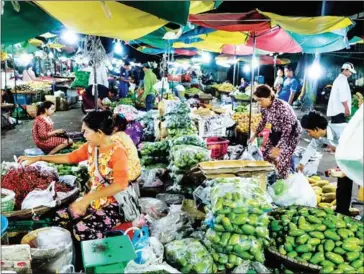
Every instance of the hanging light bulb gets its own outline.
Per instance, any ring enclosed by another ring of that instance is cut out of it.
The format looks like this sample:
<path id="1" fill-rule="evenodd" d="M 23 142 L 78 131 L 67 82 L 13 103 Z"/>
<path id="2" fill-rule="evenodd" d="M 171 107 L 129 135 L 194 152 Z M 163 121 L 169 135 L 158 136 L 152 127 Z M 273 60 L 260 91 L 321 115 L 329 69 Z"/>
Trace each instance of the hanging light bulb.
<path id="1" fill-rule="evenodd" d="M 61 37 L 62 41 L 66 42 L 68 44 L 73 45 L 77 43 L 78 41 L 78 37 L 73 31 L 67 30 L 65 31 L 63 31 Z"/>
<path id="2" fill-rule="evenodd" d="M 48 55 L 49 58 L 52 59 L 54 58 L 54 55 L 51 51 Z"/>
<path id="3" fill-rule="evenodd" d="M 114 52 L 119 55 L 121 55 L 123 52 L 123 48 L 120 41 L 119 41 L 115 43 L 114 48 Z"/>

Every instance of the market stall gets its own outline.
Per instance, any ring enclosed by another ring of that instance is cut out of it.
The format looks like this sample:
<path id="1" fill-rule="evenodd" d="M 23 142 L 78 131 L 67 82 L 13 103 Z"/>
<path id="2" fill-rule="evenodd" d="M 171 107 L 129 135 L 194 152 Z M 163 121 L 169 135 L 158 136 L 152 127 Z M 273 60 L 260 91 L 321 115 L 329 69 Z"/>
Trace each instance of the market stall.
<path id="1" fill-rule="evenodd" d="M 113 225 L 111 229 L 96 234 L 97 239 L 85 240 L 72 236 L 68 229 L 53 226 L 52 219 L 60 217 L 55 210 L 69 205 L 90 191 L 90 177 L 98 173 L 93 168 L 101 163 L 107 171 L 110 167 L 103 158 L 94 162 L 86 161 L 75 165 L 39 163 L 30 164 L 14 162 L 2 164 L 1 192 L 2 220 L 2 240 L 8 244 L 2 247 L 2 268 L 21 274 L 32 271 L 36 273 L 190 273 L 364 273 L 363 243 L 364 222 L 336 213 L 336 187 L 327 180 L 314 174 L 310 177 L 294 172 L 285 179 L 276 180 L 276 166 L 263 160 L 260 147 L 264 147 L 270 127 L 261 132 L 262 141 L 256 146 L 228 133 L 232 130 L 237 134 L 249 136 L 257 127 L 262 118 L 261 111 L 250 95 L 241 92 L 230 83 L 215 84 L 216 96 L 204 94 L 200 88 L 185 89 L 185 98 L 162 92 L 155 110 L 141 111 L 135 98 L 128 97 L 117 101 L 105 101 L 104 105 L 128 121 L 140 124 L 137 137 L 131 139 L 137 145 L 142 171 L 140 177 L 129 185 L 139 186 L 132 196 L 128 190 L 111 197 L 121 204 L 116 196 L 121 194 L 124 201 L 131 200 L 136 204 L 137 218 Z M 253 55 L 251 66 L 257 49 L 275 51 L 267 41 L 275 35 L 286 37 L 289 45 L 287 52 L 301 51 L 302 47 L 295 42 L 298 38 L 287 38 L 287 34 L 301 29 L 288 24 L 294 19 L 257 11 L 242 15 L 209 14 L 190 16 L 190 21 L 204 28 L 189 29 L 181 35 L 193 32 L 213 40 L 219 49 L 226 43 L 219 38 L 231 36 L 228 44 L 245 37 Z M 83 54 L 93 60 L 94 78 L 97 66 L 107 57 L 99 39 L 86 37 L 91 46 L 85 46 Z M 51 82 L 44 80 L 15 86 L 16 96 L 38 94 L 58 80 L 52 78 Z M 63 22 L 65 15 L 55 7 L 69 7 L 67 3 L 36 2 L 39 6 Z M 132 9 L 126 3 L 110 3 L 109 8 L 115 13 L 110 19 L 115 23 L 120 12 Z M 164 9 L 162 19 L 147 17 L 155 23 L 147 32 L 158 29 L 168 16 Z M 329 30 L 333 32 L 350 25 L 348 21 L 340 17 Z M 91 31 L 80 20 L 72 23 L 86 33 Z M 82 140 L 60 153 L 68 153 L 82 146 Z M 76 73 L 76 82 L 85 82 L 86 77 Z M 112 219 L 103 217 L 99 224 L 111 224 Z M 92 12 L 101 3 L 94 3 L 88 7 Z M 86 230 L 81 221 L 76 227 L 81 231 Z M 285 28 L 271 28 L 272 21 Z M 318 26 L 316 35 L 328 29 Z M 219 20 L 214 16 L 227 17 L 224 24 Z M 138 36 L 133 32 L 127 32 L 126 37 Z M 357 104 L 362 103 L 362 97 L 356 95 Z M 24 152 L 28 155 L 37 155 L 33 150 Z M 96 99 L 98 92 L 96 87 L 92 92 Z M 182 11 L 192 10 L 192 3 Z M 102 211 L 95 210 L 97 216 L 103 216 Z M 352 215 L 358 215 L 357 210 L 351 209 Z M 143 11 L 138 14 L 133 7 L 134 14 L 146 15 Z M 252 71 L 252 90 L 255 76 Z M 252 35 L 248 37 L 245 31 L 251 31 Z M 312 20 L 301 19 L 308 24 Z M 200 41 L 191 43 L 197 47 Z M 72 216 L 77 220 L 81 216 Z"/>

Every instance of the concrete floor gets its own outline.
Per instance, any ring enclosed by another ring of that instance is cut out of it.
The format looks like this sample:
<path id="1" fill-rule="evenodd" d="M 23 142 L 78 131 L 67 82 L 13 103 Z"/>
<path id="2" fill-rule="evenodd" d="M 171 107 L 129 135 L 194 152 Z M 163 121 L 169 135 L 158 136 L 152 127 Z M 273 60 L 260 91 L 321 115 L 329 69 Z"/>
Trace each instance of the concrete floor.
<path id="1" fill-rule="evenodd" d="M 6 131 L 2 130 L 1 135 L 1 161 L 14 161 L 14 155 L 18 157 L 19 156 L 24 155 L 24 150 L 30 148 L 34 148 L 36 147 L 33 141 L 32 132 L 33 120 L 21 120 L 21 124 L 17 125 L 15 129 Z M 81 131 L 81 122 L 84 115 L 81 110 L 79 106 L 78 106 L 67 111 L 57 111 L 52 117 L 54 124 L 54 129 L 63 129 L 70 132 L 77 131 Z"/>
<path id="2" fill-rule="evenodd" d="M 24 155 L 24 150 L 28 148 L 35 148 L 32 137 L 32 130 L 33 120 L 27 120 L 18 125 L 15 129 L 7 131 L 2 131 L 1 138 L 1 161 L 13 161 L 14 155 L 19 156 Z M 54 129 L 64 129 L 69 132 L 74 131 L 80 131 L 82 118 L 84 115 L 81 110 L 79 105 L 68 111 L 57 111 L 52 118 L 54 122 Z M 320 176 L 324 177 L 324 172 L 328 169 L 332 168 L 336 166 L 334 154 L 323 151 L 322 159 L 319 166 L 318 172 Z M 309 144 L 310 137 L 304 132 L 302 135 L 299 146 L 305 147 Z M 353 200 L 358 196 L 358 186 L 354 183 L 353 192 Z M 303 116 L 303 112 L 297 111 L 297 115 L 299 119 Z M 335 184 L 337 179 L 330 178 L 325 178 Z M 360 206 L 362 212 L 364 213 L 364 206 Z"/>

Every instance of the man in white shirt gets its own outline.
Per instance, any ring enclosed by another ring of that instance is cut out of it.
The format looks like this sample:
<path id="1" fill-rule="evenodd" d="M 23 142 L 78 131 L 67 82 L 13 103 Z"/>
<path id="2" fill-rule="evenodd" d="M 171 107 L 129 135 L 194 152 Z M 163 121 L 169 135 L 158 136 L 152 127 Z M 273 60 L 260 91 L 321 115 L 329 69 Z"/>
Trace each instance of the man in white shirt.
<path id="1" fill-rule="evenodd" d="M 308 114 L 303 116 L 301 120 L 301 126 L 307 131 L 308 135 L 312 137 L 311 141 L 304 153 L 301 161 L 297 168 L 297 171 L 302 171 L 309 160 L 316 152 L 316 151 L 321 149 L 324 144 L 331 146 L 335 150 L 339 143 L 339 139 L 347 124 L 343 123 L 338 124 L 328 123 L 327 119 L 318 112 L 311 112 Z M 351 200 L 353 181 L 347 177 L 339 178 L 338 179 L 336 195 L 337 204 L 336 208 L 336 212 L 347 215 L 350 215 L 350 211 L 349 211 Z"/>
<path id="2" fill-rule="evenodd" d="M 106 87 L 107 88 L 109 87 L 109 83 L 108 79 L 107 68 L 102 64 L 100 64 L 100 65 L 96 67 L 96 84 L 102 85 Z M 89 85 L 93 85 L 94 83 L 94 70 L 92 66 L 91 66 L 89 71 L 90 71 L 89 81 Z"/>
<path id="3" fill-rule="evenodd" d="M 349 84 L 348 79 L 351 75 L 356 73 L 353 64 L 349 63 L 344 63 L 342 67 L 340 75 L 336 78 L 333 84 L 329 100 L 327 111 L 327 116 L 331 118 L 331 123 L 339 124 L 340 123 L 346 123 L 346 118 L 350 116 L 351 112 L 351 92 Z"/>

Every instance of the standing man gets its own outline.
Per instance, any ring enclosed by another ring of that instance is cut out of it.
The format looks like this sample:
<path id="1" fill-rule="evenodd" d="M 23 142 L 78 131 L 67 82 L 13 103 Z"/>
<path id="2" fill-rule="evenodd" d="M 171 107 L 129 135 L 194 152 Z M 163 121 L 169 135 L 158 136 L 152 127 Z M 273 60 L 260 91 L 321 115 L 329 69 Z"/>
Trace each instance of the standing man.
<path id="1" fill-rule="evenodd" d="M 331 123 L 338 124 L 342 123 L 346 123 L 346 118 L 350 116 L 351 112 L 351 92 L 349 84 L 348 79 L 351 75 L 356 73 L 353 64 L 349 63 L 344 63 L 341 69 L 341 73 L 339 75 L 335 80 L 332 87 L 327 110 L 327 116 L 331 118 Z"/>
<path id="2" fill-rule="evenodd" d="M 153 109 L 156 96 L 156 91 L 153 86 L 157 83 L 157 78 L 155 74 L 153 72 L 148 64 L 143 64 L 144 78 L 143 82 L 144 88 L 142 94 L 142 101 L 146 101 L 145 102 L 146 111 Z"/>
<path id="3" fill-rule="evenodd" d="M 130 79 L 129 79 L 131 68 L 130 63 L 129 61 L 125 61 L 123 66 L 121 67 L 120 72 L 119 94 L 119 98 L 126 98 L 128 94 L 129 86 Z"/>
<path id="4" fill-rule="evenodd" d="M 295 94 L 298 90 L 299 83 L 293 74 L 293 69 L 291 65 L 287 65 L 284 69 L 284 73 L 286 78 L 284 79 L 282 88 L 281 89 L 277 94 L 278 98 L 285 101 L 289 103 L 289 105 L 292 105 L 295 95 Z"/>

